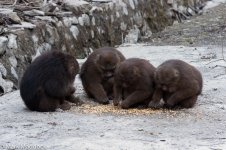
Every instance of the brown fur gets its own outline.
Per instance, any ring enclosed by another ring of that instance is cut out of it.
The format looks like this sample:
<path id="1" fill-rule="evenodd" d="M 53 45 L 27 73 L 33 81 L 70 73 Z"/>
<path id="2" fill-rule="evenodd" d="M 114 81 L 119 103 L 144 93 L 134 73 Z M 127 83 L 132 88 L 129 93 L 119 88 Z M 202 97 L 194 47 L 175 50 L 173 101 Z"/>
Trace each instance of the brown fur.
<path id="1" fill-rule="evenodd" d="M 65 104 L 65 100 L 76 103 L 80 101 L 73 94 L 75 91 L 73 84 L 76 74 L 78 74 L 79 68 L 78 62 L 76 60 L 73 56 L 57 51 L 51 51 L 43 54 L 36 58 L 26 70 L 22 78 L 20 85 L 20 93 L 23 100 L 25 104 L 30 110 L 43 112 L 50 111 L 55 111 L 56 108 L 61 108 L 65 110 L 70 108 L 70 104 L 66 103 Z"/>
<path id="2" fill-rule="evenodd" d="M 156 70 L 155 77 L 155 81 L 157 86 L 153 96 L 152 100 L 149 104 L 149 107 L 156 108 L 161 107 L 160 101 L 162 97 L 165 103 L 165 106 L 171 108 L 177 106 L 184 108 L 189 108 L 193 107 L 197 100 L 198 95 L 201 93 L 203 84 L 202 76 L 201 74 L 196 68 L 185 62 L 180 60 L 168 60 L 159 66 Z"/>
<path id="3" fill-rule="evenodd" d="M 84 89 L 88 96 L 95 99 L 95 101 L 96 101 L 103 104 L 107 104 L 109 103 L 109 99 L 112 99 L 113 92 L 113 88 L 114 76 L 115 69 L 120 62 L 125 60 L 125 57 L 122 55 L 123 54 L 114 48 L 107 47 L 103 47 L 103 48 L 98 49 L 91 53 L 84 64 L 82 66 L 80 75 Z"/>
<path id="4" fill-rule="evenodd" d="M 147 106 L 147 105 L 151 98 L 154 91 L 154 77 L 155 67 L 153 66 L 147 61 L 143 59 L 135 58 L 130 58 L 121 63 L 117 69 L 116 68 L 115 80 L 114 91 L 114 95 L 115 97 L 113 101 L 114 105 L 118 105 L 121 100 L 121 107 L 125 109 L 127 109 L 131 107 L 136 106 L 139 104 L 143 104 Z"/>

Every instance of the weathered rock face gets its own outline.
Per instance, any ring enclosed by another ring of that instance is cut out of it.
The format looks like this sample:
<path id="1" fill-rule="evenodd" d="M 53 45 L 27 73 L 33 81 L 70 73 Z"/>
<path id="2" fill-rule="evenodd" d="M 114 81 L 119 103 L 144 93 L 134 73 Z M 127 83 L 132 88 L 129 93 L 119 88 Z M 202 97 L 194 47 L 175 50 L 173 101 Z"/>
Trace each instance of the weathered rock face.
<path id="1" fill-rule="evenodd" d="M 62 1 L 58 0 L 49 2 L 40 0 L 34 1 L 27 1 L 26 6 L 14 4 L 10 9 L 6 6 L 0 9 L 0 37 L 0 94 L 11 91 L 14 88 L 18 88 L 18 83 L 25 69 L 37 55 L 45 51 L 51 50 L 52 48 L 67 52 L 79 58 L 83 58 L 89 54 L 90 50 L 103 46 L 111 46 L 118 45 L 124 42 L 131 42 L 135 43 L 139 41 L 141 37 L 150 36 L 153 32 L 157 32 L 172 24 L 174 20 L 171 18 L 183 19 L 182 15 L 186 16 L 187 10 L 184 8 L 196 8 L 192 10 L 198 10 L 199 3 L 204 5 L 204 2 L 197 0 L 186 0 L 182 1 L 170 0 L 166 1 L 162 0 L 98 0 L 94 2 L 90 1 L 89 2 L 80 0 L 68 0 Z M 32 7 L 28 7 L 30 3 Z"/>

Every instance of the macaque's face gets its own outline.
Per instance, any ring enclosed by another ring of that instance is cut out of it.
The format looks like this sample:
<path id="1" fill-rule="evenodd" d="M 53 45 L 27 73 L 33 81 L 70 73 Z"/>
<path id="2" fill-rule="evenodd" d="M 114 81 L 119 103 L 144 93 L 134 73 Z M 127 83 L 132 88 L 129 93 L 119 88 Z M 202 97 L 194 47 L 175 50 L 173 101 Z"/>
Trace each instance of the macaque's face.
<path id="1" fill-rule="evenodd" d="M 117 55 L 113 53 L 109 53 L 105 54 L 102 54 L 97 56 L 96 63 L 98 70 L 100 70 L 100 73 L 101 71 L 103 77 L 108 79 L 109 78 L 113 77 L 114 75 L 115 70 L 117 65 L 118 65 L 119 61 L 119 59 Z"/>

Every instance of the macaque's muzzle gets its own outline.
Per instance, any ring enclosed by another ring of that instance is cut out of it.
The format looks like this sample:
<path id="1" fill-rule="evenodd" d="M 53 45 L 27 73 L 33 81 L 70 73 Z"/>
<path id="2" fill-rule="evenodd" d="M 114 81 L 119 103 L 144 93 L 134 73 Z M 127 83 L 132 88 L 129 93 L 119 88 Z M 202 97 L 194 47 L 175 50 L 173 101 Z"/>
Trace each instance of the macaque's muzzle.
<path id="1" fill-rule="evenodd" d="M 112 72 L 106 71 L 108 72 L 104 72 L 104 78 L 110 78 L 114 76 L 114 73 Z"/>
<path id="2" fill-rule="evenodd" d="M 165 85 L 162 85 L 162 89 L 163 91 L 167 91 L 168 89 L 169 88 Z"/>

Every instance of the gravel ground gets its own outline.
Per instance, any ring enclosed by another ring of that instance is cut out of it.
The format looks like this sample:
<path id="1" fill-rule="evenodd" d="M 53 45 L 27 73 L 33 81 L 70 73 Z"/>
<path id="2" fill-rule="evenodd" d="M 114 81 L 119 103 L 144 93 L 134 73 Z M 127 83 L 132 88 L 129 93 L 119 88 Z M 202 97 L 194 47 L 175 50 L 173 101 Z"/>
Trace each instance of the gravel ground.
<path id="1" fill-rule="evenodd" d="M 18 91 L 13 92 L 0 97 L 0 110 L 1 114 L 0 125 L 0 149 L 43 149 L 64 150 L 84 149 L 88 150 L 115 149 L 129 150 L 142 149 L 164 149 L 215 149 L 226 149 L 226 119 L 225 115 L 226 111 L 226 86 L 226 74 L 225 65 L 224 61 L 217 60 L 221 58 L 221 48 L 211 47 L 195 47 L 173 46 L 151 46 L 147 44 L 138 44 L 134 45 L 123 45 L 119 47 L 121 51 L 127 58 L 132 57 L 136 57 L 148 59 L 156 67 L 165 60 L 174 58 L 181 59 L 194 65 L 202 72 L 204 79 L 204 87 L 203 92 L 194 108 L 190 109 L 174 110 L 156 110 L 148 109 L 140 110 L 134 109 L 126 111 L 115 107 L 111 104 L 107 106 L 102 106 L 95 103 L 88 99 L 84 93 L 81 83 L 77 76 L 75 83 L 77 89 L 76 93 L 86 104 L 79 107 L 73 106 L 71 110 L 67 111 L 57 110 L 57 112 L 49 113 L 32 112 L 25 108 Z M 85 60 L 79 60 L 80 64 Z"/>

